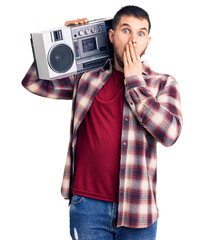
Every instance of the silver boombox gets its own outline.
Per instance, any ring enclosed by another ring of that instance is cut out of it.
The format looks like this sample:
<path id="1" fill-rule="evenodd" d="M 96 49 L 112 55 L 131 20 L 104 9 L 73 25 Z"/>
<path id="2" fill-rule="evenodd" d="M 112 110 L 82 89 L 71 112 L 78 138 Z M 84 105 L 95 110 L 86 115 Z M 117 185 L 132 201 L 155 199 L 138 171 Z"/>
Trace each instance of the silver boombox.
<path id="1" fill-rule="evenodd" d="M 112 19 L 102 19 L 89 22 L 88 24 L 76 26 L 66 26 L 59 28 L 35 33 L 31 33 L 31 43 L 38 76 L 41 79 L 52 80 L 66 77 L 73 74 L 80 73 L 97 68 L 102 67 L 107 60 L 111 57 L 113 51 L 112 49 L 112 45 L 109 40 L 108 32 L 112 25 Z"/>

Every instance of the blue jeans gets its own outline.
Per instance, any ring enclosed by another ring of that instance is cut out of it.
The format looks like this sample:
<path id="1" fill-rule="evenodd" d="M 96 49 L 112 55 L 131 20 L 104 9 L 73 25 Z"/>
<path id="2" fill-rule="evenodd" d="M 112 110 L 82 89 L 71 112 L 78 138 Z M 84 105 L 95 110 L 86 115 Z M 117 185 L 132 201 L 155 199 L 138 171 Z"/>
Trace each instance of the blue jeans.
<path id="1" fill-rule="evenodd" d="M 143 228 L 139 229 L 123 227 L 117 227 L 117 210 L 118 204 L 104 201 L 97 200 L 80 196 L 74 195 L 70 207 L 70 233 L 73 240 L 135 240 L 156 240 L 157 222 L 156 222 L 151 226 L 147 228 Z"/>

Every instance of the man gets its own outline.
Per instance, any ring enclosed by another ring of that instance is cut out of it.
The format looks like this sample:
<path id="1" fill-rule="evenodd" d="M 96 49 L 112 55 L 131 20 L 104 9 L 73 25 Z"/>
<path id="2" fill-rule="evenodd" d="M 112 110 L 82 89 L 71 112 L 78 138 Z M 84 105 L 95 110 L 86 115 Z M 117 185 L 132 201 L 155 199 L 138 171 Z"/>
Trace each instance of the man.
<path id="1" fill-rule="evenodd" d="M 142 63 L 141 58 L 149 44 L 150 40 L 149 32 L 151 25 L 147 12 L 137 6 L 126 6 L 118 11 L 113 20 L 113 28 L 109 33 L 110 40 L 113 44 L 114 52 L 113 62 L 108 61 L 103 68 L 77 75 L 53 81 L 41 80 L 37 78 L 35 67 L 33 63 L 22 83 L 29 91 L 45 97 L 61 99 L 73 99 L 72 117 L 69 148 L 62 186 L 62 195 L 71 201 L 70 210 L 70 232 L 73 239 L 88 240 L 131 239 L 154 240 L 156 236 L 158 213 L 156 198 L 157 159 L 156 146 L 158 141 L 165 146 L 170 146 L 175 143 L 181 132 L 182 118 L 180 106 L 180 96 L 176 80 L 171 76 L 157 73 L 150 69 L 146 62 Z M 86 23 L 87 19 L 79 19 L 76 23 Z M 66 25 L 75 23 L 75 21 L 67 21 Z"/>

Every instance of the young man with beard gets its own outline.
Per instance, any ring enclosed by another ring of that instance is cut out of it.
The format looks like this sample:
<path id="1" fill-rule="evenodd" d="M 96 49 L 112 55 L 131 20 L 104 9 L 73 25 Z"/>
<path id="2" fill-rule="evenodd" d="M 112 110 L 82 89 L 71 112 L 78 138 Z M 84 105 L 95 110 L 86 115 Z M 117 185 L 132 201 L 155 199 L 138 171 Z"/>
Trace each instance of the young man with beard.
<path id="1" fill-rule="evenodd" d="M 60 99 L 72 99 L 73 101 L 70 142 L 62 186 L 62 195 L 71 201 L 70 210 L 70 232 L 73 239 L 86 240 L 132 239 L 152 240 L 156 238 L 158 212 L 156 200 L 157 159 L 156 146 L 158 141 L 165 146 L 170 146 L 175 143 L 181 132 L 182 119 L 178 84 L 174 78 L 168 75 L 156 73 L 150 68 L 146 62 L 142 63 L 141 57 L 150 43 L 149 33 L 151 25 L 147 12 L 137 6 L 126 6 L 118 11 L 113 20 L 113 26 L 109 33 L 109 37 L 114 49 L 114 61 L 109 60 L 103 67 L 96 70 L 53 81 L 42 80 L 37 78 L 35 67 L 33 63 L 22 83 L 30 92 L 46 97 Z M 87 23 L 87 18 L 74 21 L 67 21 L 66 25 L 77 23 Z"/>

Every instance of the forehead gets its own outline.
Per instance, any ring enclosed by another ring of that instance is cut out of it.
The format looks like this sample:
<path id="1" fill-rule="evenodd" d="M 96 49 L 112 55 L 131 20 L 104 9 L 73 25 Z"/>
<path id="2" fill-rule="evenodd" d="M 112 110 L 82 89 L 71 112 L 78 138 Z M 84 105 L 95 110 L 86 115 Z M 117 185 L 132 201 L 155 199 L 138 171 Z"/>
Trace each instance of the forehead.
<path id="1" fill-rule="evenodd" d="M 129 16 L 125 15 L 123 16 L 122 16 L 118 24 L 117 28 L 121 28 L 120 27 L 129 25 L 132 28 L 136 30 L 136 29 L 147 28 L 145 29 L 149 30 L 149 24 L 147 20 L 143 18 L 137 18 L 133 16 Z"/>

